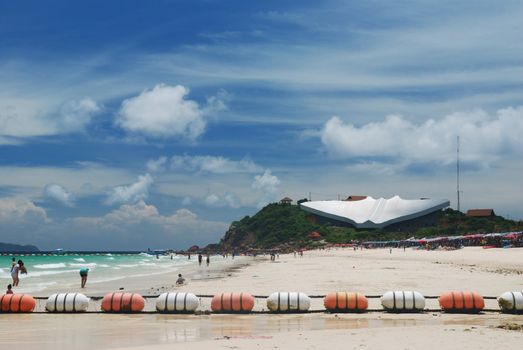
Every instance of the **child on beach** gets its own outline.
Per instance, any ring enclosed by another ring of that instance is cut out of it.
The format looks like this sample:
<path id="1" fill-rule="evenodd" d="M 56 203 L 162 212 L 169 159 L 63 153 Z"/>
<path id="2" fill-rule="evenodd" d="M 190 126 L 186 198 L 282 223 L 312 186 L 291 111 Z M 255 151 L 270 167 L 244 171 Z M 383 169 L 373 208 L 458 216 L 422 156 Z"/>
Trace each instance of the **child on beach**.
<path id="1" fill-rule="evenodd" d="M 178 278 L 176 282 L 177 285 L 183 285 L 185 283 L 185 279 L 182 276 L 182 274 L 178 274 Z"/>
<path id="2" fill-rule="evenodd" d="M 14 294 L 12 290 L 12 285 L 10 284 L 8 284 L 6 294 Z"/>

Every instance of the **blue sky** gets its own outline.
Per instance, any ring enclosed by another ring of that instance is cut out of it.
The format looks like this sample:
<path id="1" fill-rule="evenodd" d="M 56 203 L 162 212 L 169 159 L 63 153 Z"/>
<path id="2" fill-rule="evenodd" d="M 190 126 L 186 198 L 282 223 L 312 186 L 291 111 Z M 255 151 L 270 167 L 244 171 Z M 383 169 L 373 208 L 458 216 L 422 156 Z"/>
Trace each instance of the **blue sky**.
<path id="1" fill-rule="evenodd" d="M 218 241 L 231 221 L 256 212 L 262 205 L 288 195 L 293 198 L 334 199 L 356 193 L 386 198 L 397 194 L 405 198 L 447 198 L 455 208 L 455 152 L 457 135 L 461 137 L 462 177 L 462 208 L 494 208 L 497 213 L 516 219 L 523 219 L 521 179 L 523 148 L 523 4 L 519 1 L 366 1 L 207 1 L 142 2 L 0 1 L 0 241 L 35 244 L 44 249 L 112 249 L 181 248 Z"/>

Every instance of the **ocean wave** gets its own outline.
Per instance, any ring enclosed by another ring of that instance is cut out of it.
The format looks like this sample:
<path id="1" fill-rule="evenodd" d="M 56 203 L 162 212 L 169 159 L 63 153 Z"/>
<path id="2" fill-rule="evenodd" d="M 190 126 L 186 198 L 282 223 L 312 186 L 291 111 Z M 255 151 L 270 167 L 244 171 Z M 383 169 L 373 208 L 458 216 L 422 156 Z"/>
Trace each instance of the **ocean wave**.
<path id="1" fill-rule="evenodd" d="M 119 267 L 130 268 L 140 266 L 140 264 L 118 264 L 117 266 Z"/>
<path id="2" fill-rule="evenodd" d="M 33 267 L 37 269 L 50 269 L 65 268 L 67 264 L 63 263 L 51 263 L 49 264 L 42 264 L 34 265 Z"/>
<path id="3" fill-rule="evenodd" d="M 52 281 L 50 282 L 45 282 L 33 284 L 29 286 L 27 286 L 17 287 L 17 293 L 31 293 L 43 291 L 48 287 L 57 284 L 57 282 L 56 281 Z"/>
<path id="4" fill-rule="evenodd" d="M 107 257 L 107 260 L 115 260 L 115 258 L 113 257 Z"/>
<path id="5" fill-rule="evenodd" d="M 69 263 L 69 266 L 72 267 L 93 267 L 97 266 L 97 263 Z"/>
<path id="6" fill-rule="evenodd" d="M 32 278 L 36 277 L 54 275 L 62 274 L 67 273 L 73 273 L 73 272 L 77 273 L 78 272 L 75 268 L 75 270 L 60 270 L 42 271 L 30 272 L 26 275 L 24 274 L 20 275 L 20 279 Z"/>
<path id="7" fill-rule="evenodd" d="M 73 260 L 80 262 L 85 262 L 85 259 L 81 258 L 74 258 Z"/>

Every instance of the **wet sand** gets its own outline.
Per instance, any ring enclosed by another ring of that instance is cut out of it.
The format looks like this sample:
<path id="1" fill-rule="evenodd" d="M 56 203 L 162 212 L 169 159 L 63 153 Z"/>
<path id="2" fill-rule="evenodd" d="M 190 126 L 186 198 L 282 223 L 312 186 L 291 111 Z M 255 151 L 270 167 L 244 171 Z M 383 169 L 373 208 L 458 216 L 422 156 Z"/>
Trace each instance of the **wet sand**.
<path id="1" fill-rule="evenodd" d="M 507 323 L 523 324 L 523 315 L 506 315 L 490 311 L 479 315 L 455 315 L 432 312 L 393 315 L 381 312 L 373 312 L 365 314 L 334 314 L 322 313 L 287 315 L 255 314 L 249 315 L 176 315 L 142 314 L 138 315 L 90 314 L 63 315 L 51 314 L 1 315 L 0 320 L 0 347 L 23 349 L 107 349 L 111 348 L 134 349 L 167 349 L 190 346 L 194 349 L 232 348 L 249 349 L 287 348 L 318 349 L 324 348 L 381 349 L 488 349 L 518 349 L 523 339 L 523 332 L 496 328 Z M 508 290 L 523 290 L 523 249 L 494 249 L 468 248 L 457 251 L 426 251 L 394 249 L 391 255 L 388 250 L 371 250 L 355 251 L 348 249 L 308 252 L 302 258 L 285 255 L 271 263 L 267 257 L 226 260 L 211 265 L 211 269 L 197 267 L 184 273 L 189 279 L 188 285 L 176 288 L 167 282 L 166 276 L 151 276 L 140 284 L 153 293 L 165 290 L 187 291 L 197 294 L 212 294 L 225 291 L 242 291 L 264 296 L 275 291 L 301 291 L 311 295 L 344 290 L 361 292 L 367 294 L 382 294 L 388 290 L 417 290 L 426 295 L 437 295 L 450 289 L 475 290 L 486 296 L 496 296 Z M 264 299 L 258 299 L 254 310 L 261 311 L 266 309 Z M 313 309 L 322 310 L 322 299 L 313 299 Z M 210 309 L 210 299 L 204 297 L 200 310 Z M 379 299 L 370 299 L 370 308 L 380 308 Z M 104 287 L 110 291 L 118 288 L 108 282 L 106 286 L 96 286 L 97 291 Z M 437 308 L 437 300 L 427 300 L 427 308 Z M 487 308 L 498 309 L 495 300 L 487 300 Z M 150 300 L 146 309 L 154 310 L 154 300 Z M 92 303 L 90 310 L 98 310 L 98 303 Z M 132 281 L 125 290 L 131 291 Z M 41 301 L 39 309 L 44 309 Z"/>

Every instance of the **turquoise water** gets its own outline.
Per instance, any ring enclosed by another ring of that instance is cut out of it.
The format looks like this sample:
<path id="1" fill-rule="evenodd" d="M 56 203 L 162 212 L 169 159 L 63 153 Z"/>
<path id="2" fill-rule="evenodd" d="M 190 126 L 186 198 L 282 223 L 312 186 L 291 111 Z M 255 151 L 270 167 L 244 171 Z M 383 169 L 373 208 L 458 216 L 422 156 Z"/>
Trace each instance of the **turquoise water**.
<path id="1" fill-rule="evenodd" d="M 55 285 L 66 286 L 77 286 L 79 282 L 79 270 L 84 267 L 89 268 L 89 284 L 99 283 L 122 279 L 129 277 L 138 277 L 175 271 L 181 266 L 194 263 L 194 259 L 188 262 L 187 257 L 174 255 L 172 261 L 170 256 L 154 256 L 143 253 L 139 254 L 119 254 L 101 253 L 96 255 L 65 254 L 61 255 L 42 256 L 29 254 L 16 256 L 16 260 L 21 259 L 28 270 L 28 274 L 20 274 L 20 286 L 16 289 L 16 293 L 27 293 L 42 292 Z M 0 256 L 0 293 L 1 295 L 12 281 L 10 273 L 12 256 Z"/>

